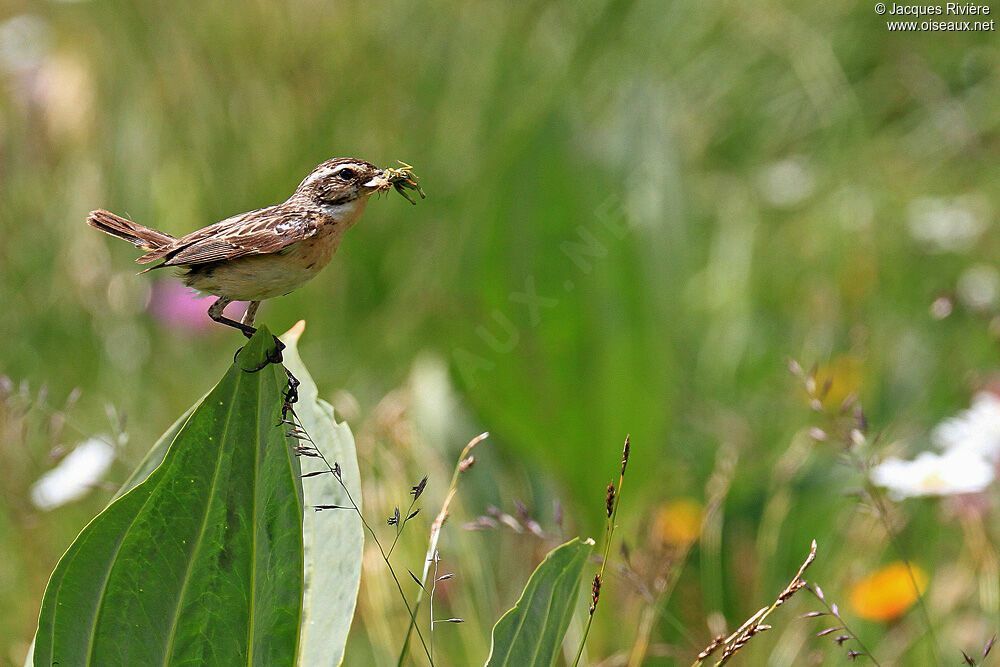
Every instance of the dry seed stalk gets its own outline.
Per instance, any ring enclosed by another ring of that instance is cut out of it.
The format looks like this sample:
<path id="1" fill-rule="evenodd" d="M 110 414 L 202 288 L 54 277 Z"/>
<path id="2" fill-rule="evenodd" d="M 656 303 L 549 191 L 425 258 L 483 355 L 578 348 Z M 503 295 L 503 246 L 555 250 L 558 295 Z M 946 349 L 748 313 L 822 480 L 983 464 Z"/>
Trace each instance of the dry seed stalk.
<path id="1" fill-rule="evenodd" d="M 470 453 L 474 447 L 489 436 L 489 432 L 484 432 L 470 441 L 462 451 L 456 464 L 450 484 L 441 508 L 431 527 L 427 552 L 421 578 L 414 577 L 419 586 L 412 608 L 403 646 L 399 655 L 397 665 L 402 666 L 408 653 L 411 635 L 415 628 L 420 638 L 420 630 L 416 626 L 416 615 L 422 600 L 431 566 L 436 563 L 436 557 L 441 530 L 448 516 L 450 504 L 456 493 L 460 476 L 470 468 L 471 464 L 462 465 L 471 458 Z M 430 631 L 433 632 L 433 624 Z"/>
<path id="2" fill-rule="evenodd" d="M 816 558 L 817 550 L 817 543 L 813 539 L 809 554 L 799 569 L 796 575 L 770 606 L 762 608 L 755 613 L 734 632 L 723 640 L 716 638 L 697 657 L 692 667 L 697 667 L 714 652 L 720 647 L 724 647 L 720 660 L 715 663 L 715 667 L 721 667 L 755 635 L 772 627 L 762 623 L 771 613 L 799 590 L 806 586 L 806 582 L 802 577 L 805 571 Z"/>

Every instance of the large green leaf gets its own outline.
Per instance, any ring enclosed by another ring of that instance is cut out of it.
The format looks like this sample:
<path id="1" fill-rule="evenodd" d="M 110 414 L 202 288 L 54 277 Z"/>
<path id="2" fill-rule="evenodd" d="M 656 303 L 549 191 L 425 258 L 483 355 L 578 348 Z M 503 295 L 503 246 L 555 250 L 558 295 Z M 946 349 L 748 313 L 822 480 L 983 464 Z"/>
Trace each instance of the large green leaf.
<path id="1" fill-rule="evenodd" d="M 364 536 L 362 523 L 357 513 L 347 510 L 317 512 L 312 508 L 317 505 L 348 506 L 350 502 L 344 489 L 330 474 L 309 477 L 303 480 L 304 500 L 303 530 L 305 583 L 298 664 L 307 667 L 341 664 L 355 608 L 360 583 Z M 316 386 L 298 355 L 297 344 L 305 324 L 301 321 L 283 336 L 285 365 L 300 381 L 298 402 L 294 407 L 296 416 L 316 447 L 331 464 L 339 463 L 342 481 L 361 510 L 360 475 L 353 436 L 347 423 L 336 424 L 332 405 L 318 398 Z M 328 470 L 320 459 L 303 457 L 301 461 L 303 473 Z"/>
<path id="2" fill-rule="evenodd" d="M 196 664 L 293 665 L 296 653 L 303 584 L 300 469 L 280 421 L 285 374 L 275 364 L 251 374 L 273 349 L 273 337 L 263 327 L 238 356 L 228 373 L 179 428 L 162 462 L 146 479 L 108 505 L 82 532 L 57 565 L 43 599 L 34 656 L 35 665 Z"/>
<path id="3" fill-rule="evenodd" d="M 197 407 L 201 404 L 205 397 L 203 396 L 169 427 L 167 431 L 156 441 L 130 476 L 126 480 L 115 494 L 112 501 L 120 497 L 147 478 L 162 462 L 172 442 Z"/>
<path id="4" fill-rule="evenodd" d="M 493 628 L 491 651 L 486 664 L 490 667 L 505 665 L 520 667 L 554 664 L 573 613 L 573 609 L 579 594 L 582 571 L 591 553 L 594 542 L 577 538 L 552 550 L 533 573 L 516 605 L 502 616 Z"/>

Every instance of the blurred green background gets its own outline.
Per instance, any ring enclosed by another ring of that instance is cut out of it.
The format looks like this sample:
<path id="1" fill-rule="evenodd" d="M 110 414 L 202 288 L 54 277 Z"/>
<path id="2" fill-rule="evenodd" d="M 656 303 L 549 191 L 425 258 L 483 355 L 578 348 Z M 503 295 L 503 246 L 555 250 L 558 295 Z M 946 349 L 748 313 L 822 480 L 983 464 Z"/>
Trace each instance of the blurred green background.
<path id="1" fill-rule="evenodd" d="M 374 202 L 327 269 L 304 289 L 266 304 L 257 319 L 278 332 L 306 318 L 302 352 L 318 383 L 355 429 L 371 467 L 371 512 L 386 515 L 424 471 L 439 495 L 454 454 L 478 430 L 493 433 L 479 455 L 489 473 L 468 477 L 462 515 L 455 518 L 453 568 L 484 573 L 474 596 L 456 578 L 451 593 L 475 622 L 439 631 L 443 665 L 482 661 L 492 621 L 505 609 L 544 550 L 502 531 L 460 535 L 459 522 L 520 499 L 542 516 L 559 497 L 569 533 L 600 534 L 604 487 L 616 474 L 621 442 L 631 432 L 634 461 L 622 513 L 623 535 L 636 550 L 647 544 L 658 506 L 676 497 L 719 506 L 652 631 L 650 664 L 687 664 L 716 631 L 733 628 L 787 584 L 815 536 L 822 551 L 813 572 L 831 597 L 845 598 L 848 582 L 893 556 L 883 535 L 847 492 L 860 484 L 830 446 L 811 446 L 801 435 L 813 418 L 785 360 L 819 365 L 835 396 L 860 393 L 874 431 L 917 450 L 928 427 L 967 404 L 972 390 L 995 379 L 1000 318 L 995 210 L 1000 190 L 1000 55 L 995 32 L 891 34 L 868 2 L 739 2 L 588 0 L 574 3 L 354 2 L 8 2 L 0 8 L 0 370 L 8 379 L 0 433 L 0 662 L 21 661 L 49 571 L 78 530 L 109 499 L 108 489 L 46 514 L 31 507 L 26 489 L 53 462 L 49 451 L 105 432 L 129 437 L 110 480 L 120 482 L 152 441 L 223 373 L 241 339 L 236 333 L 156 315 L 158 299 L 177 299 L 164 272 L 136 277 L 135 250 L 82 224 L 88 211 L 101 206 L 177 236 L 243 210 L 281 202 L 316 164 L 334 155 L 413 164 L 429 197 L 414 208 L 395 194 Z M 958 603 L 931 605 L 949 656 L 980 646 L 998 622 L 995 594 L 983 592 L 962 526 L 932 501 L 919 501 L 899 514 L 901 540 L 931 576 L 948 567 L 968 575 Z M 374 562 L 366 574 L 348 664 L 391 664 L 399 645 L 391 595 L 371 596 L 387 576 Z M 790 617 L 747 649 L 749 664 L 805 664 L 844 653 Z M 643 601 L 623 578 L 596 622 L 591 663 L 629 652 Z M 918 618 L 891 625 L 861 624 L 867 640 L 907 664 L 923 664 L 928 655 Z"/>

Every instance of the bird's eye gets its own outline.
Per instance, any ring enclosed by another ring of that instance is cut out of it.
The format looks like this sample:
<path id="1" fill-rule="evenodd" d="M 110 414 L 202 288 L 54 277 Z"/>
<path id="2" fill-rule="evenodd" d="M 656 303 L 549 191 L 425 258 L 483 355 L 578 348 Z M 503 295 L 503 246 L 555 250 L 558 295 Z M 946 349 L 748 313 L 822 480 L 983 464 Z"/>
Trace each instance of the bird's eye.
<path id="1" fill-rule="evenodd" d="M 337 176 L 339 180 L 345 181 L 349 181 L 353 180 L 356 176 L 355 170 L 348 168 L 344 168 L 337 172 Z"/>

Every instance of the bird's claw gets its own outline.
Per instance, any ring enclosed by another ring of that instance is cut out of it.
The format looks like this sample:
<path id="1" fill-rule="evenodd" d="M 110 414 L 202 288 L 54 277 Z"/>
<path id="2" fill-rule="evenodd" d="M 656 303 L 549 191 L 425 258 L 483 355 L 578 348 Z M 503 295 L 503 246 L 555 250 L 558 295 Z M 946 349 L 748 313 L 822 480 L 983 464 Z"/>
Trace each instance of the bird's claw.
<path id="1" fill-rule="evenodd" d="M 298 388 L 301 382 L 286 368 L 284 368 L 287 378 L 287 388 L 283 391 L 282 422 L 287 421 L 287 414 L 292 411 L 292 407 L 298 400 Z M 282 351 L 287 346 L 276 337 L 274 337 L 275 346 L 269 353 L 267 359 L 256 367 L 251 369 L 244 369 L 245 372 L 252 373 L 256 373 L 271 364 L 281 364 L 283 361 Z M 242 349 L 242 347 L 236 353 L 237 356 Z"/>
<path id="2" fill-rule="evenodd" d="M 244 369 L 245 372 L 254 373 L 259 371 L 271 364 L 280 364 L 283 360 L 282 351 L 286 346 L 275 335 L 274 339 L 275 347 L 269 352 L 266 360 L 254 368 L 252 369 Z M 240 348 L 236 354 L 238 355 L 243 348 Z"/>

